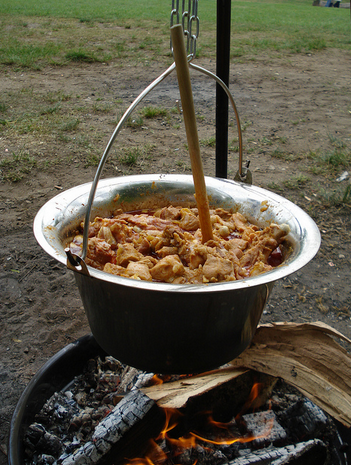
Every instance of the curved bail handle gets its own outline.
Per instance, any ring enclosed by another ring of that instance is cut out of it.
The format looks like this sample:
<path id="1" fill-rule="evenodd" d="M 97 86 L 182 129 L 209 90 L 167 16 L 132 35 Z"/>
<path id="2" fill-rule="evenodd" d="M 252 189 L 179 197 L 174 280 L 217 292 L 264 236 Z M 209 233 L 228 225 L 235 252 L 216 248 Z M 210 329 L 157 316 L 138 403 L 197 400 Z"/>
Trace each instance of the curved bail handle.
<path id="1" fill-rule="evenodd" d="M 100 161 L 90 190 L 84 224 L 83 239 L 82 259 L 86 259 L 88 239 L 88 232 L 89 228 L 85 225 L 89 225 L 92 206 L 96 191 L 98 182 L 102 171 L 114 141 L 122 128 L 125 122 L 129 117 L 132 112 L 148 93 L 167 77 L 175 68 L 175 62 L 171 66 L 158 77 L 136 98 L 123 115 L 115 129 L 107 145 Z"/>
<path id="2" fill-rule="evenodd" d="M 169 75 L 175 68 L 175 62 L 172 65 L 150 84 L 133 102 L 124 114 L 116 127 L 106 147 L 103 155 L 100 161 L 90 190 L 85 218 L 84 225 L 89 225 L 92 206 L 100 176 L 114 141 L 123 126 L 125 122 L 132 112 L 148 93 L 152 90 Z M 241 182 L 252 184 L 252 175 L 248 168 L 249 162 L 243 167 L 242 153 L 243 149 L 242 137 L 242 133 L 239 115 L 232 95 L 225 83 L 215 74 L 191 62 L 192 56 L 188 57 L 190 67 L 214 79 L 223 89 L 227 95 L 234 111 L 236 118 L 238 131 L 239 149 L 239 169 L 234 180 Z M 88 240 L 88 232 L 89 228 L 84 226 L 83 237 L 83 246 L 81 259 L 86 267 L 84 260 L 86 259 Z M 68 268 L 78 271 L 74 262 L 69 261 Z M 71 254 L 72 256 L 76 257 L 75 255 Z"/>
<path id="3" fill-rule="evenodd" d="M 243 182 L 248 184 L 252 184 L 252 175 L 249 169 L 249 161 L 246 162 L 245 166 L 243 166 L 243 151 L 242 132 L 240 120 L 236 105 L 233 97 L 229 89 L 225 83 L 215 74 L 199 66 L 189 62 L 189 66 L 194 69 L 214 79 L 223 89 L 226 93 L 231 104 L 235 114 L 238 132 L 239 152 L 239 168 L 234 179 L 236 181 Z"/>

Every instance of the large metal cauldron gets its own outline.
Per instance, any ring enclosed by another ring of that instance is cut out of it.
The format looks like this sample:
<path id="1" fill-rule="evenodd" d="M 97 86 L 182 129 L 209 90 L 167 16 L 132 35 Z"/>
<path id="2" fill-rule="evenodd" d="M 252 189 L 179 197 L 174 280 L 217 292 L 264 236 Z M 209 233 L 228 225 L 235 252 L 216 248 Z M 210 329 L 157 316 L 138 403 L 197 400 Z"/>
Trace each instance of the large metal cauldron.
<path id="1" fill-rule="evenodd" d="M 86 266 L 84 262 L 75 267 L 68 263 L 74 274 L 93 335 L 104 350 L 124 363 L 147 371 L 161 373 L 190 373 L 206 371 L 224 364 L 237 356 L 249 345 L 275 281 L 296 271 L 309 262 L 317 252 L 320 244 L 320 236 L 317 226 L 307 214 L 291 202 L 273 193 L 257 187 L 222 179 L 206 178 L 207 191 L 211 207 L 221 207 L 240 212 L 258 225 L 265 226 L 272 222 L 289 224 L 291 231 L 288 237 L 292 251 L 283 264 L 272 271 L 259 276 L 239 281 L 205 285 L 178 285 L 140 281 L 111 275 Z M 101 180 L 98 186 L 91 216 L 108 216 L 118 207 L 126 211 L 170 205 L 194 205 L 194 191 L 192 175 L 142 175 Z M 34 222 L 34 232 L 39 244 L 53 257 L 66 265 L 67 259 L 65 248 L 73 231 L 84 218 L 91 183 L 75 187 L 57 196 L 44 205 L 38 213 Z"/>

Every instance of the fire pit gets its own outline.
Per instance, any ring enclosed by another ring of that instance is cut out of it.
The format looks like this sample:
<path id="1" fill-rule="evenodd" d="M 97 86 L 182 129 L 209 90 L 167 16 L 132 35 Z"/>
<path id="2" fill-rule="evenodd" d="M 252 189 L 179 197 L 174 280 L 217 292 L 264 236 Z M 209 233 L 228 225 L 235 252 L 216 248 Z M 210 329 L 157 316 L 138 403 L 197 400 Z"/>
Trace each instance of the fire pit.
<path id="1" fill-rule="evenodd" d="M 219 464 L 223 463 L 242 464 L 273 463 L 346 465 L 350 463 L 348 442 L 350 433 L 307 399 L 277 379 L 253 372 L 245 373 L 233 382 L 188 403 L 187 407 L 167 421 L 167 427 L 163 428 L 164 419 L 161 409 L 139 390 L 140 385 L 153 376 L 127 367 L 121 370 L 121 364 L 105 354 L 96 343 L 93 337 L 89 335 L 66 347 L 44 365 L 25 390 L 14 413 L 11 425 L 8 459 L 10 465 L 52 463 L 53 457 L 60 458 L 57 463 L 84 463 L 88 464 L 123 463 L 168 463 L 173 449 L 175 463 L 192 464 L 197 457 L 198 463 Z M 99 402 L 82 400 L 100 387 L 104 390 Z M 106 419 L 99 418 L 99 425 L 94 429 L 91 418 L 95 418 L 101 407 L 107 411 Z M 93 429 L 87 438 L 83 440 L 84 420 Z M 124 382 L 117 405 L 113 407 L 118 387 Z M 96 360 L 102 360 L 106 371 L 97 370 Z M 110 437 L 107 442 L 112 449 L 108 454 L 104 445 L 104 437 Z M 210 417 L 216 420 L 214 430 L 207 425 Z M 146 453 L 149 459 L 132 459 Z M 269 398 L 273 408 L 263 408 Z M 151 450 L 149 441 L 157 437 L 156 442 Z M 185 385 L 192 382 L 192 377 L 183 380 Z M 203 411 L 213 408 L 211 415 Z M 38 437 L 45 431 L 46 439 Z"/>

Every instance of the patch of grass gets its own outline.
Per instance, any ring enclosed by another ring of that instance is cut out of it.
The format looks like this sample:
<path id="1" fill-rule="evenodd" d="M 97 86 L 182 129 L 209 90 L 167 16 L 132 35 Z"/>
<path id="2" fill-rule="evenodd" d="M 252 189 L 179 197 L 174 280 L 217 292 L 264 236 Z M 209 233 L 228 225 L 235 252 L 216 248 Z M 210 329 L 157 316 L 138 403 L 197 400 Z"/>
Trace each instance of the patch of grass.
<path id="1" fill-rule="evenodd" d="M 314 153 L 315 152 L 308 153 L 308 158 L 312 159 L 314 162 L 310 169 L 314 174 L 325 174 L 323 175 L 331 174 L 335 175 L 342 170 L 350 168 L 351 164 L 351 151 L 345 148 L 341 149 L 339 148 L 335 148 L 331 151 Z"/>
<path id="2" fill-rule="evenodd" d="M 91 63 L 104 61 L 104 60 L 95 56 L 94 54 L 80 50 L 77 51 L 75 50 L 65 53 L 65 57 L 68 61 L 77 62 Z"/>
<path id="3" fill-rule="evenodd" d="M 275 149 L 271 154 L 272 157 L 275 158 L 288 161 L 293 161 L 295 157 L 293 155 L 279 149 Z"/>
<path id="4" fill-rule="evenodd" d="M 100 158 L 95 154 L 89 154 L 87 157 L 85 164 L 85 167 L 97 167 L 100 161 Z"/>
<path id="5" fill-rule="evenodd" d="M 264 136 L 261 140 L 261 142 L 262 144 L 270 146 L 273 145 L 273 141 L 270 139 Z"/>
<path id="6" fill-rule="evenodd" d="M 143 119 L 141 116 L 137 116 L 135 117 L 129 117 L 125 123 L 125 126 L 128 127 L 136 129 L 136 128 L 140 128 L 144 123 Z"/>
<path id="7" fill-rule="evenodd" d="M 7 108 L 7 105 L 1 102 L 0 103 L 0 112 L 6 112 Z"/>
<path id="8" fill-rule="evenodd" d="M 138 160 L 142 154 L 142 151 L 137 146 L 136 148 L 132 148 L 125 151 L 123 155 L 119 158 L 121 163 L 131 167 L 136 165 Z"/>
<path id="9" fill-rule="evenodd" d="M 288 188 L 293 190 L 302 187 L 307 184 L 310 180 L 308 177 L 302 174 L 300 174 L 290 178 L 290 179 L 283 182 L 284 186 Z"/>
<path id="10" fill-rule="evenodd" d="M 2 46 L 0 40 L 0 63 L 4 65 L 16 65 L 25 68 L 29 68 L 37 70 L 42 69 L 42 63 L 50 61 L 52 57 L 57 55 L 61 47 L 51 42 L 35 43 L 21 43 L 21 41 L 15 37 L 10 37 L 6 46 Z"/>
<path id="11" fill-rule="evenodd" d="M 243 124 L 242 122 L 241 124 L 241 128 L 243 132 L 249 127 L 253 124 L 253 122 L 249 120 L 244 120 Z"/>
<path id="12" fill-rule="evenodd" d="M 296 126 L 297 125 L 301 123 L 303 123 L 307 121 L 303 118 L 299 118 L 298 120 L 291 121 L 292 124 Z"/>
<path id="13" fill-rule="evenodd" d="M 59 91 L 55 92 L 48 92 L 45 97 L 44 97 L 47 102 L 51 104 L 54 104 L 58 102 L 63 102 L 68 101 L 73 97 L 69 94 L 66 94 L 62 91 Z"/>
<path id="14" fill-rule="evenodd" d="M 319 191 L 319 196 L 322 200 L 325 206 L 340 206 L 344 204 L 351 205 L 351 184 L 345 187 L 338 184 L 334 185 L 332 189 L 326 189 L 325 187 L 321 187 Z"/>
<path id="15" fill-rule="evenodd" d="M 150 119 L 160 117 L 166 117 L 168 116 L 168 112 L 166 109 L 158 107 L 148 106 L 143 108 L 142 108 L 140 112 L 143 117 L 146 118 Z"/>
<path id="16" fill-rule="evenodd" d="M 346 203 L 351 202 L 351 184 L 349 184 L 346 188 L 343 195 L 343 203 Z"/>
<path id="17" fill-rule="evenodd" d="M 93 105 L 93 111 L 96 113 L 108 113 L 112 111 L 112 109 L 111 104 L 107 103 L 101 103 L 103 104 L 95 103 Z"/>
<path id="18" fill-rule="evenodd" d="M 229 143 L 228 148 L 229 150 L 234 152 L 237 153 L 239 152 L 239 141 L 238 137 L 234 137 Z M 248 154 L 250 150 L 248 149 L 246 149 L 246 151 Z"/>
<path id="19" fill-rule="evenodd" d="M 133 3 L 128 0 L 119 0 L 118 7 L 110 0 L 102 3 L 97 0 L 87 0 L 83 2 L 35 0 L 27 0 L 26 2 L 3 0 L 1 4 L 1 19 L 2 33 L 0 39 L 0 64 L 39 69 L 48 65 L 62 66 L 71 61 L 89 63 L 122 59 L 135 63 L 143 63 L 146 67 L 151 60 L 170 62 L 169 37 L 169 18 L 171 7 L 162 0 L 141 0 Z M 281 57 L 294 53 L 318 52 L 326 48 L 350 50 L 349 13 L 346 8 L 334 9 L 312 8 L 310 0 L 237 0 L 232 5 L 232 29 L 236 39 L 232 41 L 230 53 L 232 60 L 252 60 L 262 52 L 273 53 Z M 197 45 L 197 55 L 206 57 L 215 58 L 216 14 L 216 2 L 202 2 L 199 7 L 199 14 L 201 26 L 199 39 Z"/>
<path id="20" fill-rule="evenodd" d="M 2 174 L 2 178 L 7 181 L 16 182 L 20 181 L 23 177 L 31 172 L 37 165 L 37 161 L 35 157 L 31 155 L 27 152 L 22 151 L 16 154 L 14 153 L 0 160 L 0 167 Z"/>
<path id="21" fill-rule="evenodd" d="M 61 124 L 60 129 L 63 132 L 70 132 L 75 131 L 78 127 L 80 123 L 79 119 L 75 118 L 73 118 Z"/>
<path id="22" fill-rule="evenodd" d="M 176 166 L 184 172 L 187 171 L 191 171 L 191 166 L 185 162 L 180 160 L 179 160 L 177 161 L 176 162 Z"/>
<path id="23" fill-rule="evenodd" d="M 332 145 L 337 148 L 339 149 L 346 148 L 346 143 L 344 141 L 337 137 L 330 134 L 329 135 L 329 139 Z"/>
<path id="24" fill-rule="evenodd" d="M 217 137 L 213 136 L 207 139 L 201 139 L 200 141 L 200 145 L 206 147 L 215 147 L 216 145 L 216 138 Z"/>
<path id="25" fill-rule="evenodd" d="M 40 115 L 46 115 L 55 113 L 59 111 L 61 107 L 60 104 L 57 104 L 52 106 L 44 108 L 41 110 L 40 111 Z"/>
<path id="26" fill-rule="evenodd" d="M 268 184 L 268 188 L 276 192 L 280 192 L 284 190 L 283 189 L 280 185 L 275 182 L 272 182 Z"/>

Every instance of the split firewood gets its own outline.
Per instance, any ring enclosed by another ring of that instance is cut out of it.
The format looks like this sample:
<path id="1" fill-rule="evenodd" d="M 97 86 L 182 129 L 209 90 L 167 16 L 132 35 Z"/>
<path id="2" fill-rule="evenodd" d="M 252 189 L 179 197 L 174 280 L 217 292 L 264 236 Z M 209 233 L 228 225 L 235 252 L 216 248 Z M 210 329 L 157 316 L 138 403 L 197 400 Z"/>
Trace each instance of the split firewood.
<path id="1" fill-rule="evenodd" d="M 143 393 L 158 403 L 158 405 L 167 408 L 179 408 L 184 407 L 190 397 L 198 396 L 242 375 L 248 371 L 247 369 L 228 367 L 188 378 L 180 379 L 179 380 L 162 384 L 156 385 L 140 389 Z"/>
<path id="2" fill-rule="evenodd" d="M 260 326 L 257 331 L 249 348 L 230 363 L 236 368 L 244 367 L 259 371 L 283 379 L 288 383 L 296 388 L 313 402 L 347 427 L 351 427 L 351 355 L 333 339 L 341 339 L 351 345 L 351 341 L 340 333 L 324 323 L 317 322 L 312 324 L 278 323 Z"/>
<path id="3" fill-rule="evenodd" d="M 269 375 L 275 378 L 282 378 L 289 384 L 295 387 L 304 395 L 321 408 L 347 427 L 351 427 L 351 356 L 335 339 L 351 344 L 350 340 L 340 333 L 324 323 L 317 322 L 311 324 L 277 323 L 270 325 L 263 325 L 258 328 L 251 344 L 241 355 L 231 362 L 231 367 L 226 367 L 186 379 L 142 389 L 145 394 L 157 402 L 159 406 L 165 407 L 182 408 L 198 396 L 202 396 L 214 389 L 244 375 L 246 370 L 252 370 Z"/>

